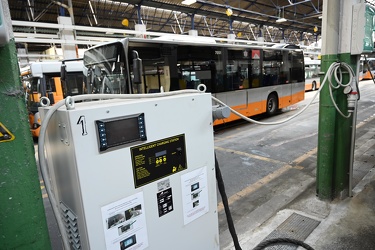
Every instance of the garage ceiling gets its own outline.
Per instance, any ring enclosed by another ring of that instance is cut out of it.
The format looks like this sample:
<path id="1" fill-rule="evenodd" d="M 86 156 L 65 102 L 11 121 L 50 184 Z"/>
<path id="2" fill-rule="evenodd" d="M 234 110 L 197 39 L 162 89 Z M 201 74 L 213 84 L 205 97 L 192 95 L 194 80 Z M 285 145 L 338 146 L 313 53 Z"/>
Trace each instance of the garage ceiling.
<path id="1" fill-rule="evenodd" d="M 153 1 L 141 0 L 120 0 L 116 1 L 104 0 L 62 0 L 58 1 L 44 0 L 8 0 L 12 21 L 22 21 L 26 25 L 13 25 L 15 34 L 39 34 L 48 37 L 58 36 L 59 29 L 44 25 L 40 27 L 31 27 L 32 23 L 42 23 L 57 24 L 57 16 L 70 16 L 69 13 L 73 13 L 73 23 L 78 26 L 92 27 L 92 29 L 76 30 L 76 36 L 93 37 L 122 37 L 130 30 L 135 30 L 135 24 L 144 23 L 148 32 L 156 32 L 186 34 L 193 28 L 198 31 L 198 35 L 221 38 L 227 38 L 228 33 L 234 33 L 238 39 L 253 40 L 263 37 L 265 42 L 278 42 L 282 39 L 290 43 L 309 45 L 320 39 L 321 23 L 323 0 L 212 0 L 208 1 L 198 0 L 190 5 L 182 4 L 182 0 L 157 0 Z M 28 51 L 40 51 L 51 46 L 47 43 L 28 42 Z M 112 32 L 102 32 L 106 29 L 123 29 L 124 34 L 112 34 Z M 282 17 L 287 20 L 284 22 L 275 22 Z M 232 13 L 231 17 L 226 14 L 228 8 Z M 97 28 L 105 28 L 100 33 Z M 83 43 L 78 46 L 85 46 Z"/>

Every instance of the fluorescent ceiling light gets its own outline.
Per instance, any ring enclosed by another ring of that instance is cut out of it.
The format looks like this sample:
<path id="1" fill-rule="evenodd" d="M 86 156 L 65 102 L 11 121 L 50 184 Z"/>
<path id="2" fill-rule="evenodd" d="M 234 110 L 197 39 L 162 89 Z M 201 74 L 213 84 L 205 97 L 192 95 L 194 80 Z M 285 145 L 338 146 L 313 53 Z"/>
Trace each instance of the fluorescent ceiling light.
<path id="1" fill-rule="evenodd" d="M 287 21 L 288 20 L 284 18 L 280 18 L 275 21 L 278 23 L 279 23 Z"/>
<path id="2" fill-rule="evenodd" d="M 181 2 L 182 4 L 186 5 L 190 5 L 196 2 L 196 0 L 185 0 Z"/>
<path id="3" fill-rule="evenodd" d="M 89 6 L 92 13 L 93 14 L 95 14 L 92 6 L 91 1 L 89 1 Z"/>

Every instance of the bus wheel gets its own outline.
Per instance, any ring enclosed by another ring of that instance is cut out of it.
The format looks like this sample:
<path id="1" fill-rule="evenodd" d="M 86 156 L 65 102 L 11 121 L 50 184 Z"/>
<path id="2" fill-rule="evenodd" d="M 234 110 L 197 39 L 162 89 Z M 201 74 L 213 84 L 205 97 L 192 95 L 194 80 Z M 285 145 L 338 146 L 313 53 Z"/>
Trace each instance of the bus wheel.
<path id="1" fill-rule="evenodd" d="M 268 115 L 273 115 L 277 112 L 278 108 L 278 99 L 276 95 L 275 94 L 271 94 L 268 96 L 267 103 L 266 111 Z"/>
<path id="2" fill-rule="evenodd" d="M 316 81 L 313 81 L 312 84 L 312 91 L 315 91 L 316 89 Z"/>

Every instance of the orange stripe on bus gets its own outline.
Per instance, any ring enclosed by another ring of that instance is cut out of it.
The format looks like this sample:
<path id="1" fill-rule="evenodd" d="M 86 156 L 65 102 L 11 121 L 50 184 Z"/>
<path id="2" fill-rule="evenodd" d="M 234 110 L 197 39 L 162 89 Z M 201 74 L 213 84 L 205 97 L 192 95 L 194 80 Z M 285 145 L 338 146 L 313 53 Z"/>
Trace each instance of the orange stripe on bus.
<path id="1" fill-rule="evenodd" d="M 248 117 L 264 113 L 266 112 L 266 100 L 252 103 L 250 103 L 248 105 L 244 104 L 230 107 L 243 115 Z M 291 96 L 287 96 L 279 98 L 279 109 L 284 108 L 304 100 L 304 91 L 301 91 Z M 216 120 L 213 125 L 217 125 L 226 123 L 241 119 L 240 117 L 239 117 L 235 114 L 231 113 L 229 117 L 224 119 Z"/>

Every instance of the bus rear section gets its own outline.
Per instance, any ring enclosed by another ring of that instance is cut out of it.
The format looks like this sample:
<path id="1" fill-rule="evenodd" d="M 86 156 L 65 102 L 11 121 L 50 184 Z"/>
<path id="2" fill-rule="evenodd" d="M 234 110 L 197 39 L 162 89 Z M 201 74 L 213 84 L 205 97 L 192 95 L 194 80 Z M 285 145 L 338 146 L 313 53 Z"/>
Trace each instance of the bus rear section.
<path id="1" fill-rule="evenodd" d="M 233 53 L 228 53 L 228 62 L 236 68 L 241 69 L 243 77 L 242 84 L 242 88 L 238 89 L 233 88 L 233 90 L 227 89 L 220 91 L 214 92 L 213 95 L 238 112 L 246 116 L 252 116 L 265 113 L 271 115 L 275 114 L 281 109 L 296 103 L 304 99 L 304 81 L 303 76 L 304 72 L 302 51 L 296 50 L 251 49 L 248 53 L 249 58 L 242 58 L 243 51 L 239 50 Z M 232 113 L 229 117 L 225 119 L 215 121 L 215 125 L 221 124 L 239 119 L 237 115 Z"/>
<path id="2" fill-rule="evenodd" d="M 319 60 L 312 59 L 308 57 L 304 57 L 305 69 L 305 91 L 314 91 L 320 88 L 320 75 L 319 77 L 320 67 L 321 61 Z"/>

